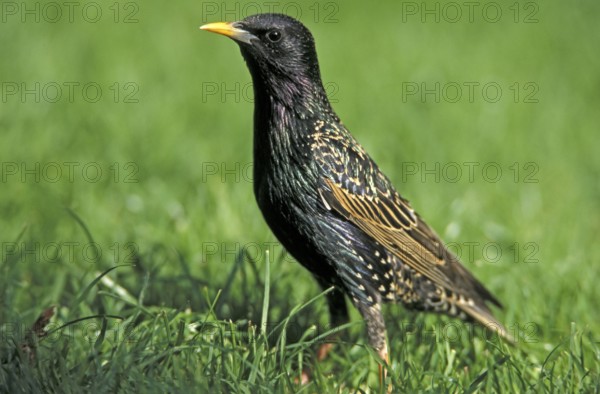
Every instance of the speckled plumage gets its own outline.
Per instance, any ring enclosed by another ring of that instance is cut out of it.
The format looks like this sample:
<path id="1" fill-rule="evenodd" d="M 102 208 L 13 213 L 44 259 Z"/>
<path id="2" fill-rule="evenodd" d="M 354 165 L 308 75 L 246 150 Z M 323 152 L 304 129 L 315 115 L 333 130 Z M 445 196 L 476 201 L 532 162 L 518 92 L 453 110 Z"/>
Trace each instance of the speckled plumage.
<path id="1" fill-rule="evenodd" d="M 287 16 L 274 14 L 259 14 L 228 25 L 220 24 L 208 25 L 203 28 L 229 36 L 238 42 L 253 79 L 255 99 L 254 126 L 254 190 L 257 201 L 266 221 L 278 239 L 293 256 L 315 276 L 322 287 L 335 286 L 335 290 L 327 295 L 333 324 L 340 324 L 349 319 L 343 295 L 348 295 L 365 320 L 370 344 L 382 354 L 386 354 L 385 327 L 380 305 L 385 302 L 400 302 L 410 309 L 438 312 L 473 320 L 496 328 L 505 335 L 504 327 L 492 316 L 486 302 L 500 306 L 498 300 L 475 279 L 444 246 L 442 241 L 399 194 L 375 163 L 344 126 L 331 107 L 322 84 L 312 35 L 301 23 Z"/>

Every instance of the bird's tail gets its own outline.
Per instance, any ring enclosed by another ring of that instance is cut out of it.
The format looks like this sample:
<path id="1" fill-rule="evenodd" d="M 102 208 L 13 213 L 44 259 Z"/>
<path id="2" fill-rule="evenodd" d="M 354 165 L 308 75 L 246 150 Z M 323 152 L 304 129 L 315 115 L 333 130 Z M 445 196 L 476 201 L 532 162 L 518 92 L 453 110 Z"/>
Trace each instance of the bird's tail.
<path id="1" fill-rule="evenodd" d="M 462 300 L 457 303 L 457 307 L 464 311 L 468 315 L 491 332 L 495 333 L 503 338 L 512 344 L 515 344 L 515 339 L 508 331 L 503 324 L 498 321 L 492 314 L 488 307 L 484 304 L 471 301 L 462 301 Z"/>

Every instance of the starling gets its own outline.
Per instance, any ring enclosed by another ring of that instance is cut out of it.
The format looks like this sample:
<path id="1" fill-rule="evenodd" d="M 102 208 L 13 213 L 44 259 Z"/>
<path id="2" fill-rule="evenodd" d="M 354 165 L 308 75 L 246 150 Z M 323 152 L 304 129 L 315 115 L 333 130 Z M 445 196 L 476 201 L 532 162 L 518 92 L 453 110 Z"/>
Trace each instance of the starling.
<path id="1" fill-rule="evenodd" d="M 437 312 L 480 323 L 507 337 L 506 330 L 491 314 L 487 301 L 501 308 L 500 303 L 458 260 L 444 245 L 440 238 L 399 194 L 388 179 L 346 128 L 332 108 L 322 83 L 313 37 L 309 30 L 299 21 L 282 14 L 257 14 L 237 22 L 205 24 L 201 29 L 228 36 L 238 43 L 252 77 L 255 101 L 254 116 L 254 193 L 265 220 L 279 241 L 293 257 L 312 273 L 322 288 L 335 287 L 326 297 L 333 325 L 339 325 L 349 321 L 345 298 L 346 294 L 365 320 L 369 344 L 388 362 L 385 324 L 381 309 L 382 302 L 400 302 L 409 309 Z"/>

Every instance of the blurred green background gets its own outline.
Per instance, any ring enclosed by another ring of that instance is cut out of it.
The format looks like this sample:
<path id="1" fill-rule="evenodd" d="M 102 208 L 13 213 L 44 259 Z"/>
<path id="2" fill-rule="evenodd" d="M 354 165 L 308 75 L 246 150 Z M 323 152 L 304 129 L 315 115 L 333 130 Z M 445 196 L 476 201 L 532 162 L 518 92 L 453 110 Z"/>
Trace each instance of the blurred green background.
<path id="1" fill-rule="evenodd" d="M 586 338 L 587 363 L 580 372 L 580 388 L 598 381 L 599 278 L 600 184 L 600 63 L 597 1 L 501 2 L 464 4 L 454 2 L 308 2 L 74 2 L 72 7 L 60 2 L 3 2 L 0 27 L 1 136 L 0 229 L 0 324 L 32 324 L 42 310 L 56 304 L 58 322 L 103 313 L 130 317 L 136 309 L 101 292 L 115 293 L 115 288 L 96 286 L 79 303 L 72 303 L 98 274 L 116 265 L 136 263 L 106 275 L 138 300 L 143 289 L 144 305 L 209 315 L 209 303 L 224 288 L 213 318 L 258 321 L 262 307 L 265 249 L 272 251 L 270 318 L 276 321 L 320 291 L 308 273 L 290 258 L 277 259 L 281 249 L 263 221 L 252 194 L 252 102 L 250 77 L 236 45 L 227 39 L 197 30 L 202 23 L 238 19 L 258 11 L 283 11 L 302 20 L 315 35 L 323 79 L 339 116 L 419 213 L 437 230 L 444 240 L 458 248 L 465 264 L 506 306 L 496 315 L 511 328 L 534 322 L 529 352 L 518 364 L 541 380 L 540 366 L 553 348 L 573 338 Z M 402 337 L 399 321 L 416 318 L 398 306 L 387 307 L 389 338 Z M 299 320 L 300 327 L 328 323 L 324 301 L 316 301 Z M 253 251 L 253 262 L 234 263 L 244 245 Z M 365 343 L 360 327 L 353 331 L 353 340 Z M 86 353 L 70 352 L 74 365 Z M 436 325 L 441 318 L 433 316 L 423 321 Z"/>

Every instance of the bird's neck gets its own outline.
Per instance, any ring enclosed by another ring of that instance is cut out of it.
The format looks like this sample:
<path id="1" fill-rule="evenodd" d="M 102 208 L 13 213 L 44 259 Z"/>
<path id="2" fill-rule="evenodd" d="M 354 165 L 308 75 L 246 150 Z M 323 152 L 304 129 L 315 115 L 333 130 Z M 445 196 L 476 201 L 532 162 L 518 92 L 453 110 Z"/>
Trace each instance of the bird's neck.
<path id="1" fill-rule="evenodd" d="M 305 81 L 286 81 L 282 79 L 264 81 L 260 74 L 252 73 L 253 78 L 255 106 L 254 113 L 254 167 L 255 191 L 260 188 L 262 182 L 277 181 L 285 182 L 284 169 L 293 167 L 303 160 L 311 160 L 306 155 L 311 153 L 307 147 L 314 129 L 313 125 L 317 119 L 326 119 L 335 115 L 331 107 L 319 78 Z"/>
<path id="2" fill-rule="evenodd" d="M 289 112 L 300 118 L 307 118 L 317 116 L 322 112 L 332 112 L 330 104 L 323 86 L 320 77 L 294 76 L 289 76 L 281 75 L 276 78 L 264 78 L 261 74 L 253 75 L 254 94 L 256 106 L 260 106 L 266 111 L 272 110 L 278 107 L 286 107 Z"/>
<path id="3" fill-rule="evenodd" d="M 254 150 L 255 170 L 259 170 L 263 164 L 272 168 L 291 160 L 295 148 L 306 138 L 308 131 L 303 120 L 309 118 L 312 108 L 300 102 L 295 106 L 290 105 L 280 97 L 269 90 L 263 88 L 255 82 L 254 133 Z"/>
<path id="4" fill-rule="evenodd" d="M 255 110 L 254 114 L 255 132 L 255 143 L 261 141 L 268 147 L 275 150 L 281 150 L 294 141 L 302 138 L 312 131 L 305 126 L 310 123 L 311 119 L 315 120 L 331 116 L 336 117 L 332 109 L 318 74 L 309 76 L 279 75 L 263 76 L 260 70 L 254 69 L 249 63 L 253 81 Z"/>

